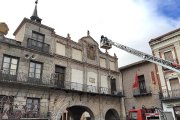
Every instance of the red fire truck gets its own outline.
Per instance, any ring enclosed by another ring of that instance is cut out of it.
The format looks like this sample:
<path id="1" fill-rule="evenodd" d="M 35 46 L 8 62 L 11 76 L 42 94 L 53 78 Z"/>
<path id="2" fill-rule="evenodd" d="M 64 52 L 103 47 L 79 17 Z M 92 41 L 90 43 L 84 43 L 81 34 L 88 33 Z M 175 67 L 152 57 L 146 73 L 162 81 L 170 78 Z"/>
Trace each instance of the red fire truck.
<path id="1" fill-rule="evenodd" d="M 166 118 L 164 117 L 160 117 L 164 115 L 161 113 L 160 115 L 160 111 L 158 109 L 152 108 L 143 108 L 141 109 L 133 109 L 129 110 L 128 115 L 128 120 L 166 120 Z"/>

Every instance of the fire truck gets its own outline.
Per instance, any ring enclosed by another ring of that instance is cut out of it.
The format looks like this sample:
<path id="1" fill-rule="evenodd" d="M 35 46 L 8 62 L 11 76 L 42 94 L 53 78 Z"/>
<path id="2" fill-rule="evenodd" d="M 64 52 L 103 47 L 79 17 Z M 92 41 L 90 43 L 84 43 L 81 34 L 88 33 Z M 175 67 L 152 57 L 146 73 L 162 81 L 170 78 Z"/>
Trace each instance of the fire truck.
<path id="1" fill-rule="evenodd" d="M 128 120 L 167 120 L 166 115 L 165 116 L 164 112 L 160 111 L 162 110 L 158 108 L 146 108 L 144 107 L 140 109 L 133 109 L 129 110 L 128 115 Z"/>
<path id="2" fill-rule="evenodd" d="M 101 48 L 106 49 L 106 51 L 112 47 L 112 45 L 125 51 L 129 53 L 139 57 L 145 60 L 156 64 L 162 66 L 178 73 L 180 73 L 180 65 L 174 62 L 169 61 L 153 56 L 140 51 L 134 49 L 124 45 L 120 44 L 116 42 L 114 42 L 106 37 L 102 36 L 101 35 L 100 46 Z M 140 109 L 133 109 L 129 110 L 128 115 L 128 120 L 167 120 L 165 113 L 160 109 L 156 108 L 147 108 L 143 107 Z"/>

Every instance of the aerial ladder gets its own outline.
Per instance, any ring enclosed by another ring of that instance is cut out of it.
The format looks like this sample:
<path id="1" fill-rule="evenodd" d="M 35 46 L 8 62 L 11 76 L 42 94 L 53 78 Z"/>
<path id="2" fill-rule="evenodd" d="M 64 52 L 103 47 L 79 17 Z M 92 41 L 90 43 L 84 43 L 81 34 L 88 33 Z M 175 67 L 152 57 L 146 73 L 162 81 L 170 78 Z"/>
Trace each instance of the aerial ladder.
<path id="1" fill-rule="evenodd" d="M 118 43 L 111 40 L 106 37 L 105 38 L 102 34 L 100 42 L 100 47 L 107 50 L 108 49 L 112 48 L 112 45 L 116 46 L 116 47 L 121 49 L 129 53 L 139 57 L 145 60 L 146 61 L 148 61 L 159 65 L 169 69 L 178 73 L 180 73 L 180 65 L 174 62 L 173 62 L 159 58 L 145 53 L 134 49 Z"/>

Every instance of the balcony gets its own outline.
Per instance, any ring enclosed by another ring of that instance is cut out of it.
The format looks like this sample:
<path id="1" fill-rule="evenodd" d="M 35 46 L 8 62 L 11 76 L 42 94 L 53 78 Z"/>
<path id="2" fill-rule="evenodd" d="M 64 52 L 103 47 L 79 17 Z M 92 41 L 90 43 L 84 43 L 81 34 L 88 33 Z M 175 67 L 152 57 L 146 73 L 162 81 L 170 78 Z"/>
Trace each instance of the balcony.
<path id="1" fill-rule="evenodd" d="M 143 90 L 139 89 L 133 89 L 133 95 L 134 97 L 147 96 L 152 95 L 151 88 L 149 87 L 145 87 L 147 88 Z"/>
<path id="2" fill-rule="evenodd" d="M 19 46 L 21 45 L 21 42 L 17 41 L 13 39 L 7 38 L 0 36 L 0 42 L 2 42 L 14 45 Z"/>
<path id="3" fill-rule="evenodd" d="M 40 42 L 31 38 L 28 38 L 27 43 L 27 47 L 31 49 L 46 53 L 50 53 L 49 52 L 50 45 L 43 42 Z"/>
<path id="4" fill-rule="evenodd" d="M 27 105 L 26 101 L 18 100 L 14 100 L 14 97 L 10 96 L 1 96 L 0 99 L 1 110 L 0 113 L 0 119 L 13 120 L 27 119 L 32 120 L 32 119 L 41 120 L 48 120 L 50 117 L 50 115 L 48 111 L 48 106 L 45 104 L 48 104 L 48 102 L 40 102 L 35 104 L 33 103 L 28 103 Z M 9 107 L 4 107 L 7 106 Z M 16 102 L 13 102 L 14 101 Z"/>
<path id="5" fill-rule="evenodd" d="M 123 96 L 122 91 L 114 91 L 112 92 L 110 88 L 100 87 L 85 84 L 75 83 L 76 82 L 57 80 L 57 77 L 56 79 L 55 74 L 53 74 L 50 76 L 43 76 L 42 79 L 33 78 L 29 78 L 28 75 L 28 74 L 21 72 L 20 73 L 8 74 L 8 72 L 6 71 L 0 71 L 0 82 L 6 84 L 6 82 L 9 86 L 9 84 L 13 84 L 26 85 L 36 87 L 47 87 L 51 89 L 54 89 L 67 91 L 79 93 L 84 93 L 97 94 L 111 96 L 116 96 L 121 97 Z"/>
<path id="6" fill-rule="evenodd" d="M 160 93 L 160 99 L 165 100 L 175 100 L 180 99 L 180 89 L 176 89 L 178 90 L 162 90 L 162 93 Z"/>
<path id="7" fill-rule="evenodd" d="M 59 84 L 54 84 L 53 88 L 57 89 L 61 89 L 67 91 L 71 91 L 79 93 L 84 93 L 97 94 L 111 96 L 117 96 L 122 97 L 123 95 L 121 91 L 113 91 L 112 93 L 110 88 L 100 87 L 90 85 L 77 83 L 69 81 L 65 81 L 60 83 L 56 82 Z"/>
<path id="8" fill-rule="evenodd" d="M 29 78 L 28 75 L 28 74 L 22 72 L 16 73 L 10 73 L 7 71 L 1 70 L 0 73 L 0 81 L 1 83 L 16 84 L 21 84 L 33 86 L 37 86 L 50 87 L 54 85 L 52 84 L 51 83 L 51 79 L 48 78 L 48 76 L 43 77 L 43 81 L 42 79 L 33 78 Z"/>

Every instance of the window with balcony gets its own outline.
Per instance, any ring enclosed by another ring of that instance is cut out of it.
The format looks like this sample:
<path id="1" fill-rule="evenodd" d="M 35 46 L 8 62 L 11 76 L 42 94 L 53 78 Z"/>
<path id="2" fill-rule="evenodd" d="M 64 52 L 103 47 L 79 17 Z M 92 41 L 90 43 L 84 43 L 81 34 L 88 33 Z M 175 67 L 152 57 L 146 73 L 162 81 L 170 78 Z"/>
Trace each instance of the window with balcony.
<path id="1" fill-rule="evenodd" d="M 10 56 L 4 55 L 3 60 L 2 69 L 3 71 L 2 72 L 3 76 L 2 74 L 3 78 L 3 80 L 7 79 L 8 80 L 12 79 L 10 80 L 16 80 L 17 74 L 18 62 L 18 58 Z"/>
<path id="2" fill-rule="evenodd" d="M 139 85 L 139 90 L 140 94 L 146 93 L 147 91 L 146 92 L 146 87 L 144 75 L 140 75 L 139 77 L 138 75 Z"/>
<path id="3" fill-rule="evenodd" d="M 57 85 L 59 87 L 64 87 L 65 75 L 65 67 L 57 66 L 55 66 L 55 85 Z"/>
<path id="4" fill-rule="evenodd" d="M 44 42 L 45 35 L 42 34 L 34 31 L 32 33 L 32 37 L 28 39 L 27 43 L 27 47 L 32 49 L 44 52 L 49 52 L 49 45 L 45 43 Z"/>
<path id="5" fill-rule="evenodd" d="M 32 39 L 36 40 L 42 43 L 44 42 L 44 35 L 37 32 L 34 32 L 33 30 L 32 35 Z M 39 47 L 42 47 L 42 44 L 39 44 Z"/>
<path id="6" fill-rule="evenodd" d="M 171 89 L 170 91 L 169 89 L 169 93 L 170 97 L 180 97 L 180 86 L 178 78 L 172 78 L 174 79 L 170 79 L 169 81 Z"/>
<path id="7" fill-rule="evenodd" d="M 133 89 L 133 96 L 136 97 L 141 96 L 152 95 L 151 90 L 149 86 L 146 86 L 145 79 L 144 75 L 140 75 L 139 77 L 138 75 L 138 82 L 139 86 L 138 84 L 139 87 L 137 89 Z"/>
<path id="8" fill-rule="evenodd" d="M 111 92 L 113 95 L 116 91 L 116 79 L 114 78 L 112 79 L 111 80 Z"/>
<path id="9" fill-rule="evenodd" d="M 42 74 L 42 63 L 36 62 L 31 61 L 30 63 L 29 72 L 29 82 L 40 82 Z"/>
<path id="10" fill-rule="evenodd" d="M 13 108 L 13 104 L 14 98 L 12 97 L 1 95 L 0 96 L 0 113 L 4 113 L 4 115 L 7 111 L 11 111 L 12 113 Z"/>

